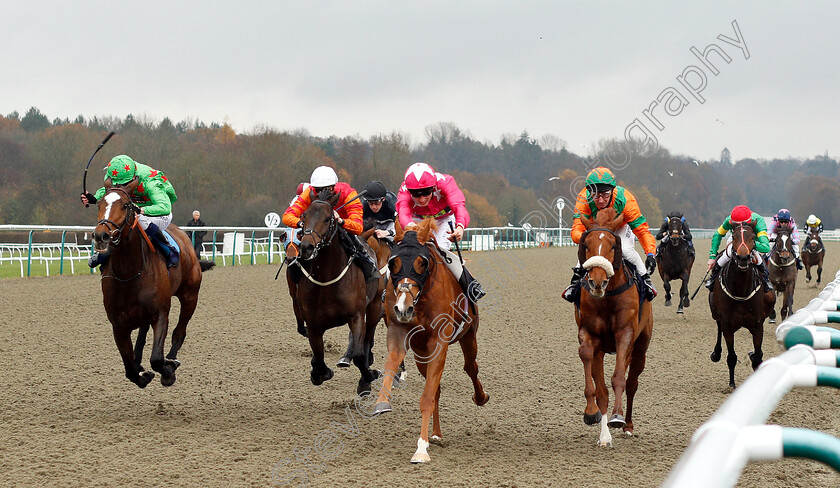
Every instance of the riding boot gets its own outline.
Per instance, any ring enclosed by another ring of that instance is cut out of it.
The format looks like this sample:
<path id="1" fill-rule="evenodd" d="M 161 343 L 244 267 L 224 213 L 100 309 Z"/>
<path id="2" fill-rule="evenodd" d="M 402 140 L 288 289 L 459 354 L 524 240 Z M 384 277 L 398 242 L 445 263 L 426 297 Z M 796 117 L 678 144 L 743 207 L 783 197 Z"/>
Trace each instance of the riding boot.
<path id="1" fill-rule="evenodd" d="M 106 263 L 110 255 L 106 252 L 94 252 L 89 259 L 88 264 L 89 268 L 95 268 Z"/>
<path id="2" fill-rule="evenodd" d="M 693 242 L 692 240 L 688 240 L 687 242 L 689 253 L 689 255 L 693 258 L 694 258 L 696 254 Z"/>
<path id="3" fill-rule="evenodd" d="M 652 283 L 651 278 L 649 273 L 642 275 L 641 277 L 645 286 L 645 298 L 647 301 L 651 301 L 658 295 Z"/>
<path id="4" fill-rule="evenodd" d="M 800 257 L 796 257 L 796 266 L 798 270 L 800 270 L 804 269 L 803 263 Z"/>
<path id="5" fill-rule="evenodd" d="M 716 261 L 711 271 L 711 275 L 706 283 L 706 288 L 711 291 L 713 290 L 715 282 L 722 268 Z"/>
<path id="6" fill-rule="evenodd" d="M 373 261 L 370 255 L 366 250 L 359 239 L 354 236 L 352 238 L 355 249 L 354 257 L 356 261 L 362 269 L 366 281 L 370 280 L 377 269 L 377 263 Z"/>
<path id="7" fill-rule="evenodd" d="M 760 261 L 757 266 L 761 274 L 762 279 L 764 283 L 764 290 L 765 292 L 774 290 L 774 287 L 769 278 L 769 270 L 764 263 Z"/>
<path id="8" fill-rule="evenodd" d="M 461 276 L 459 279 L 459 283 L 463 291 L 474 304 L 486 294 L 481 287 L 480 283 L 470 274 L 466 267 L 463 267 Z"/>
<path id="9" fill-rule="evenodd" d="M 573 270 L 573 275 L 569 285 L 562 294 L 562 298 L 571 303 L 575 302 L 580 289 L 581 281 L 585 273 L 585 269 L 582 267 L 575 267 Z"/>
<path id="10" fill-rule="evenodd" d="M 175 248 L 171 246 L 165 236 L 156 224 L 150 223 L 146 230 L 147 235 L 153 243 L 156 243 L 158 248 L 164 256 L 166 261 L 167 267 L 173 267 L 178 265 L 179 259 L 179 254 Z"/>

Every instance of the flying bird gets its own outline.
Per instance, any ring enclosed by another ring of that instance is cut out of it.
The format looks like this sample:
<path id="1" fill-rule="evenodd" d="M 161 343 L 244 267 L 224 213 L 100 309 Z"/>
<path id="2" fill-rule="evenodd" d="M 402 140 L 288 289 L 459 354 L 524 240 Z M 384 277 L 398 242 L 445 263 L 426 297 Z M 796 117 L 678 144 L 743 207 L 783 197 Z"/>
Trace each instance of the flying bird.
<path id="1" fill-rule="evenodd" d="M 715 121 L 721 123 L 723 125 L 725 125 L 724 122 L 719 119 L 715 119 Z"/>

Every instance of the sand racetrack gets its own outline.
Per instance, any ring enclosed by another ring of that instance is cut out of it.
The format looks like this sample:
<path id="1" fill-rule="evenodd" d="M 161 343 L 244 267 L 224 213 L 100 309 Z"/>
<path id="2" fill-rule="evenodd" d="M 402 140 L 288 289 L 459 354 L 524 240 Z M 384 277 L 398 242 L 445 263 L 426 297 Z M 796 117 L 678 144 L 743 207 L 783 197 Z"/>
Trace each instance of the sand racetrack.
<path id="1" fill-rule="evenodd" d="M 708 360 L 716 335 L 704 289 L 682 317 L 660 297 L 654 301 L 654 333 L 634 410 L 636 438 L 622 438 L 613 430 L 615 448 L 596 448 L 597 429 L 583 425 L 583 378 L 572 306 L 558 298 L 575 259 L 575 248 L 548 248 L 469 254 L 467 264 L 491 294 L 482 301 L 478 357 L 480 377 L 491 397 L 486 407 L 475 407 L 459 347 L 451 347 L 442 383 L 441 406 L 443 445 L 430 446 L 431 464 L 410 465 L 420 428 L 419 399 L 423 380 L 408 358 L 408 387 L 395 391 L 392 414 L 367 419 L 354 405 L 357 369 L 337 370 L 334 378 L 318 388 L 309 383 L 309 343 L 296 332 L 284 279 L 273 281 L 276 265 L 219 268 L 205 274 L 197 310 L 179 357 L 182 363 L 175 386 L 163 388 L 158 377 L 143 391 L 126 379 L 103 307 L 98 275 L 0 280 L 0 486 L 249 486 L 298 485 L 356 487 L 379 486 L 599 486 L 659 486 L 687 446 L 693 433 L 728 396 L 726 364 Z M 791 392 L 769 420 L 785 426 L 814 428 L 839 436 L 838 393 L 824 388 Z M 840 478 L 829 468 L 811 461 L 790 460 L 747 467 L 738 487 L 838 486 Z M 747 331 L 736 333 L 738 385 L 752 372 L 746 354 L 752 347 Z M 327 333 L 327 364 L 334 365 L 347 342 L 346 326 Z M 829 243 L 823 284 L 832 280 L 840 264 L 840 243 Z M 802 307 L 820 291 L 799 275 L 794 309 Z M 691 292 L 702 278 L 709 241 L 699 241 Z M 385 325 L 379 324 L 374 365 L 382 368 L 385 355 Z M 765 359 L 779 354 L 772 325 L 765 324 Z M 149 343 L 143 362 L 148 367 Z"/>

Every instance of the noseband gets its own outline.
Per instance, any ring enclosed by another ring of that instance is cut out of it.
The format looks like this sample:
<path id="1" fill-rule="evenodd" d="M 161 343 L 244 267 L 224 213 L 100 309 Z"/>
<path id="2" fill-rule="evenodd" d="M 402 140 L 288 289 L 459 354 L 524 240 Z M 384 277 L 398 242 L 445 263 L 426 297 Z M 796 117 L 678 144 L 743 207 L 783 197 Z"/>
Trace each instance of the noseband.
<path id="1" fill-rule="evenodd" d="M 397 244 L 389 261 L 388 269 L 390 269 L 392 263 L 398 256 L 401 260 L 401 268 L 391 273 L 391 279 L 394 285 L 395 297 L 402 293 L 409 293 L 412 297 L 412 302 L 415 306 L 426 289 L 426 284 L 433 267 L 436 266 L 437 261 L 431 257 L 432 253 L 427 246 L 421 244 L 407 233 L 403 240 Z M 424 260 L 426 264 L 424 273 L 416 273 L 413 265 L 414 261 L 418 257 Z M 416 295 L 411 292 L 412 285 L 419 289 Z M 409 263 L 408 267 L 408 271 L 406 271 L 406 263 Z M 411 280 L 414 282 L 407 281 L 400 283 L 403 280 Z"/>

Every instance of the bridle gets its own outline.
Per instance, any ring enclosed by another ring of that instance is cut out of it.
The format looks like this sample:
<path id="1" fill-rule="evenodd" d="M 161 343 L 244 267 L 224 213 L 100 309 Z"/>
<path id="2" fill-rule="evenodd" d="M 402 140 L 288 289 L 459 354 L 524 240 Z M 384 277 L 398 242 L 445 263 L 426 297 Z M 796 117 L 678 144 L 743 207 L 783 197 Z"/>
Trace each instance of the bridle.
<path id="1" fill-rule="evenodd" d="M 413 305 L 416 305 L 426 289 L 427 280 L 433 269 L 437 264 L 437 260 L 433 258 L 432 259 L 418 252 L 416 255 L 406 255 L 392 254 L 388 261 L 388 269 L 390 269 L 395 259 L 400 258 L 401 262 L 401 268 L 391 273 L 391 279 L 394 286 L 394 295 L 398 296 L 403 293 L 407 293 L 411 296 Z M 416 258 L 422 259 L 426 265 L 423 273 L 417 273 L 414 269 L 413 263 Z M 419 244 L 428 251 L 431 257 L 432 253 L 428 246 Z M 408 263 L 409 269 L 408 273 L 402 272 Z M 398 243 L 394 251 L 396 253 L 402 243 Z M 418 290 L 416 294 L 411 291 L 415 286 Z M 403 250 L 407 247 L 417 247 L 413 245 L 404 245 Z"/>
<path id="2" fill-rule="evenodd" d="M 684 233 L 682 227 L 682 218 L 674 216 L 669 217 L 668 224 L 668 236 L 671 241 L 675 241 L 684 239 Z M 675 225 L 678 226 L 679 230 L 678 232 L 671 231 Z M 676 221 L 676 224 L 673 222 Z"/>
<path id="3" fill-rule="evenodd" d="M 753 251 L 747 243 L 747 238 L 744 233 L 748 229 L 753 230 L 747 223 L 741 223 L 733 228 L 733 250 L 732 257 L 736 262 L 739 269 L 743 270 L 747 269 Z M 740 235 L 740 241 L 737 248 L 734 248 L 734 236 L 737 231 Z M 746 248 L 747 252 L 745 259 L 739 256 L 738 252 L 742 247 Z"/>
<path id="4" fill-rule="evenodd" d="M 769 258 L 770 263 L 779 268 L 790 266 L 794 264 L 794 260 L 791 259 L 792 249 L 789 247 L 793 245 L 789 229 L 785 228 L 784 230 L 780 229 L 781 232 L 778 232 L 774 246 Z M 777 263 L 773 258 L 774 253 L 780 259 L 781 263 Z M 783 243 L 781 247 L 779 247 L 779 242 L 781 238 Z"/>
<path id="5" fill-rule="evenodd" d="M 130 195 L 125 189 L 118 187 L 111 187 L 105 194 L 116 192 L 122 193 L 128 199 L 128 203 L 125 203 L 124 208 L 127 208 L 126 216 L 120 225 L 111 220 L 107 219 L 102 219 L 98 221 L 96 227 L 104 225 L 108 231 L 110 238 L 109 246 L 118 246 L 121 240 L 123 231 L 128 224 L 129 228 L 137 225 L 138 219 L 136 218 L 137 208 L 131 201 Z"/>
<path id="6" fill-rule="evenodd" d="M 338 230 L 338 225 L 334 213 L 330 212 L 330 219 L 326 233 L 323 235 L 318 232 L 313 228 L 305 229 L 300 232 L 300 238 L 313 235 L 319 239 L 315 241 L 313 251 L 310 257 L 306 259 L 302 259 L 299 255 L 298 259 L 305 261 L 314 259 L 322 248 L 330 245 Z M 317 200 L 312 202 L 311 204 L 320 203 L 331 205 L 327 202 Z"/>

